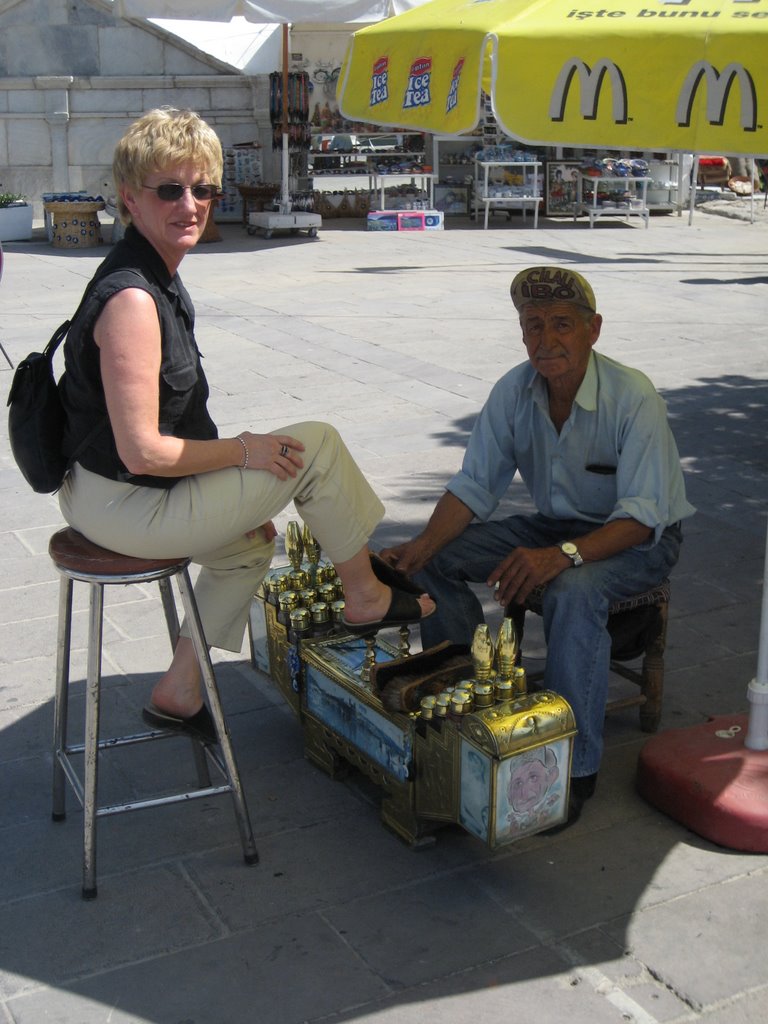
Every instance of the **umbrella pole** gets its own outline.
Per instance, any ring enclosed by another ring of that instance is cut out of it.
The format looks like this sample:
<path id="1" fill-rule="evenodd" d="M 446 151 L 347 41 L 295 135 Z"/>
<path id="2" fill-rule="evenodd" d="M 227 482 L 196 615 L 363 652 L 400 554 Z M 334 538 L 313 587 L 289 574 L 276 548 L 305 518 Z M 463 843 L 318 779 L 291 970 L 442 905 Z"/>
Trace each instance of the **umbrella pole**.
<path id="1" fill-rule="evenodd" d="M 281 214 L 289 214 L 291 210 L 291 204 L 289 186 L 290 163 L 288 125 L 288 68 L 289 58 L 288 35 L 289 27 L 287 23 L 283 23 L 282 28 L 282 142 L 281 165 L 281 189 L 280 210 Z"/>
<path id="2" fill-rule="evenodd" d="M 765 562 L 764 571 L 761 621 L 759 637 L 757 677 L 748 684 L 747 698 L 750 706 L 748 732 L 745 741 L 745 747 L 754 750 L 768 750 L 768 531 L 767 533 Z"/>
<path id="3" fill-rule="evenodd" d="M 695 205 L 699 163 L 699 155 L 695 153 L 692 168 L 689 195 L 689 212 L 688 225 L 692 225 L 693 216 Z"/>

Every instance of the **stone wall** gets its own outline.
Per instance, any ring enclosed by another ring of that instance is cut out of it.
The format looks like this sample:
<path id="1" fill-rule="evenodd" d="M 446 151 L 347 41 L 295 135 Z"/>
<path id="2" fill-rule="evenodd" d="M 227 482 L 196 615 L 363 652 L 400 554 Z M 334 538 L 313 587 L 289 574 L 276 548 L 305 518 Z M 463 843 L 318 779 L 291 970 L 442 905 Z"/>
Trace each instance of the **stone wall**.
<path id="1" fill-rule="evenodd" d="M 194 109 L 215 128 L 224 146 L 253 142 L 262 144 L 266 178 L 273 181 L 280 172 L 273 165 L 268 109 L 268 76 L 246 76 L 148 23 L 116 19 L 101 0 L 0 0 L 0 191 L 23 192 L 35 205 L 36 216 L 42 216 L 40 197 L 44 192 L 83 190 L 95 194 L 112 194 L 111 163 L 114 145 L 129 123 L 148 109 L 163 105 Z"/>

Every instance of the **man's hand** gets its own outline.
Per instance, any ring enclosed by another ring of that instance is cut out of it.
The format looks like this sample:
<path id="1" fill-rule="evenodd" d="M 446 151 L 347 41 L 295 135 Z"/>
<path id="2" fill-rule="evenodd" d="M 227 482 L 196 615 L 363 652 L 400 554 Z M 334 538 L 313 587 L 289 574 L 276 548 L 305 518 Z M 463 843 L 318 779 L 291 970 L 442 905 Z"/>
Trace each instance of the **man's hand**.
<path id="1" fill-rule="evenodd" d="M 420 535 L 407 542 L 383 549 L 379 553 L 380 557 L 389 564 L 403 572 L 407 575 L 411 575 L 421 570 L 431 558 L 433 553 Z"/>
<path id="2" fill-rule="evenodd" d="M 570 560 L 558 547 L 532 548 L 518 547 L 502 560 L 487 579 L 488 586 L 493 587 L 498 583 L 495 599 L 504 607 L 513 602 L 522 604 L 535 586 L 549 581 L 571 566 Z"/>

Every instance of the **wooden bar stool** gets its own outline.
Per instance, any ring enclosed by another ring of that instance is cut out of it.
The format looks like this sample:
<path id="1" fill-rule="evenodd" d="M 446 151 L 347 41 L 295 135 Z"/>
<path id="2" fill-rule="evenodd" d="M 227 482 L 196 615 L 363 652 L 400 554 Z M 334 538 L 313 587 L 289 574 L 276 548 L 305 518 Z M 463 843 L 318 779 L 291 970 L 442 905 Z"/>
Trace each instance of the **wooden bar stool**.
<path id="1" fill-rule="evenodd" d="M 96 826 L 98 817 L 231 792 L 246 863 L 255 863 L 258 859 L 247 808 L 188 571 L 190 559 L 144 559 L 125 556 L 93 544 L 71 527 L 58 531 L 49 542 L 49 553 L 61 578 L 60 582 L 53 754 L 53 820 L 65 819 L 65 782 L 69 782 L 83 808 L 84 824 L 82 897 L 89 899 L 96 898 Z M 218 736 L 220 752 L 192 739 L 198 782 L 196 789 L 104 806 L 98 806 L 98 757 L 104 750 L 175 736 L 168 730 L 148 731 L 100 740 L 99 731 L 104 586 L 158 582 L 172 648 L 178 639 L 179 625 L 170 581 L 175 577 L 201 669 L 209 710 Z M 75 580 L 89 585 L 90 593 L 84 743 L 70 745 L 67 736 L 73 584 Z M 213 786 L 208 770 L 210 760 L 224 781 Z M 72 755 L 84 755 L 82 780 L 72 761 Z"/>
<path id="2" fill-rule="evenodd" d="M 645 732 L 655 732 L 660 724 L 664 684 L 664 657 L 670 593 L 670 580 L 665 578 L 659 586 L 614 603 L 610 608 L 607 626 L 612 640 L 610 670 L 639 686 L 639 693 L 607 702 L 606 711 L 613 711 L 632 706 L 639 706 L 640 727 Z M 509 605 L 505 613 L 513 620 L 518 639 L 521 658 L 526 610 L 542 616 L 543 595 L 547 585 L 534 588 L 523 605 Z M 639 658 L 643 659 L 639 669 L 629 667 L 625 662 Z M 543 672 L 529 673 L 528 679 L 533 682 L 543 677 Z"/>

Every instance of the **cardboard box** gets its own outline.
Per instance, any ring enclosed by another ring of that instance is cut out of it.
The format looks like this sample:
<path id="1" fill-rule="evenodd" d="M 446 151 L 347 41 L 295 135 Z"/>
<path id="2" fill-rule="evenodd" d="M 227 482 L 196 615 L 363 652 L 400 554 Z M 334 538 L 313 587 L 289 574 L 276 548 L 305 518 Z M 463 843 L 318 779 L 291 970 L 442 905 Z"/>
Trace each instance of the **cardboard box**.
<path id="1" fill-rule="evenodd" d="M 398 231 L 398 214 L 394 211 L 372 211 L 367 214 L 367 221 L 366 226 L 369 231 Z"/>
<path id="2" fill-rule="evenodd" d="M 424 214 L 425 221 L 424 225 L 426 230 L 444 230 L 444 221 L 445 215 L 444 211 L 426 210 Z"/>

